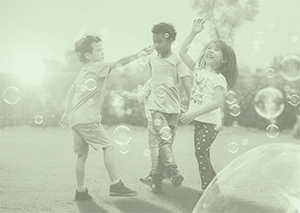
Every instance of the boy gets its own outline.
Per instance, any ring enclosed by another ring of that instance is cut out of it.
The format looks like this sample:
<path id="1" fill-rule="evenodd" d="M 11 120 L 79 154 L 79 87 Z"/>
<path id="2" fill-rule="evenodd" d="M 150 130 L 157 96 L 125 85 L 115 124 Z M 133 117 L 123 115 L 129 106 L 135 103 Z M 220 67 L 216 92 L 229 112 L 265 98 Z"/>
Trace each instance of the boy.
<path id="1" fill-rule="evenodd" d="M 159 151 L 156 170 L 153 176 L 150 186 L 151 191 L 155 193 L 162 193 L 162 181 L 165 175 L 170 179 L 174 187 L 180 186 L 184 178 L 179 172 L 173 155 L 172 146 L 174 139 L 178 122 L 180 110 L 180 98 L 179 94 L 181 83 L 182 83 L 189 99 L 190 97 L 191 85 L 189 72 L 181 60 L 178 54 L 174 54 L 171 49 L 172 44 L 176 38 L 176 30 L 172 24 L 162 22 L 156 25 L 152 29 L 154 48 L 158 54 L 150 58 L 149 64 L 152 75 L 151 88 L 151 93 L 149 99 L 148 107 L 151 113 L 153 125 L 158 143 L 159 147 Z"/>
<path id="2" fill-rule="evenodd" d="M 81 69 L 75 81 L 67 93 L 65 112 L 59 124 L 64 128 L 71 127 L 74 141 L 74 151 L 77 156 L 76 166 L 75 170 L 77 183 L 77 187 L 75 199 L 80 200 L 85 200 L 92 199 L 84 185 L 85 171 L 85 163 L 88 156 L 89 145 L 96 151 L 102 147 L 103 151 L 104 163 L 109 175 L 111 182 L 109 196 L 134 196 L 138 193 L 126 187 L 119 178 L 117 173 L 113 147 L 101 123 L 101 108 L 103 101 L 107 78 L 112 69 L 119 65 L 123 65 L 127 64 L 133 59 L 137 59 L 139 54 L 144 51 L 148 54 L 152 53 L 152 48 L 148 47 L 139 52 L 122 58 L 115 62 L 108 63 L 104 61 L 104 55 L 101 40 L 98 36 L 87 35 L 75 43 L 75 52 L 79 55 L 79 60 L 85 64 Z M 92 84 L 94 81 L 95 85 Z"/>

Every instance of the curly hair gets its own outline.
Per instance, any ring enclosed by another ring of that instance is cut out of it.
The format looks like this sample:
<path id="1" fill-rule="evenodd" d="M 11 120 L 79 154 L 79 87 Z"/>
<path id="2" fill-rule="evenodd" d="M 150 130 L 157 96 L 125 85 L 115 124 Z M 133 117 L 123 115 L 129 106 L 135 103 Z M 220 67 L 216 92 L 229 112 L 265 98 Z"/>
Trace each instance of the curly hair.
<path id="1" fill-rule="evenodd" d="M 85 53 L 92 53 L 93 49 L 91 45 L 93 43 L 102 42 L 101 38 L 97 36 L 87 35 L 86 35 L 80 39 L 79 40 L 75 42 L 74 47 L 75 45 L 75 53 L 77 53 L 79 61 L 84 62 L 82 63 L 87 63 L 88 61 L 89 60 L 85 57 Z"/>
<path id="2" fill-rule="evenodd" d="M 164 22 L 161 22 L 161 23 L 154 25 L 151 32 L 154 34 L 163 34 L 168 33 L 169 35 L 167 39 L 173 39 L 171 40 L 175 41 L 177 33 L 175 29 L 175 26 L 173 24 Z"/>

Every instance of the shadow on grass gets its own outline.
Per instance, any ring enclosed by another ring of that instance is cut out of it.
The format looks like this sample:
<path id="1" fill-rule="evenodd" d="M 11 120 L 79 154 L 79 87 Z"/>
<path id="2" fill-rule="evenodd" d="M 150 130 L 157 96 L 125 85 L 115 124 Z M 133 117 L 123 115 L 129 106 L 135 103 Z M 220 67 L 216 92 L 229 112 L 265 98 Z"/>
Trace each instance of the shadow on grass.
<path id="1" fill-rule="evenodd" d="M 100 207 L 97 203 L 92 200 L 88 200 L 90 201 L 76 201 L 76 203 L 80 212 L 83 213 L 109 213 L 108 211 Z"/>
<path id="2" fill-rule="evenodd" d="M 157 196 L 161 197 L 161 199 L 166 201 L 167 203 L 171 202 L 175 205 L 180 207 L 181 208 L 183 212 L 192 212 L 199 199 L 201 196 L 200 191 L 187 187 L 184 186 L 184 185 L 174 188 L 172 184 L 167 181 L 163 181 L 163 187 L 164 193 L 162 194 L 157 194 Z M 142 182 L 146 185 L 150 186 L 150 182 Z"/>
<path id="3" fill-rule="evenodd" d="M 121 211 L 125 213 L 172 213 L 170 210 L 163 208 L 157 206 L 150 203 L 144 201 L 140 199 L 132 199 L 128 200 L 119 200 L 115 202 L 115 207 L 116 207 Z"/>

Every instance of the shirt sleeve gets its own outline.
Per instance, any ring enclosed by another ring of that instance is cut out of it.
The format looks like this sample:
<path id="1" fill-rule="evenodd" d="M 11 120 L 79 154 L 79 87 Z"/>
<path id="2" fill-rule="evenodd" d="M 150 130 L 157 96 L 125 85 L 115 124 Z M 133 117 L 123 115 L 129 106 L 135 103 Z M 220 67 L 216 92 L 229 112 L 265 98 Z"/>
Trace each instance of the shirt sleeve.
<path id="1" fill-rule="evenodd" d="M 147 98 L 150 94 L 150 87 L 151 77 L 144 85 L 142 89 L 138 92 L 138 101 L 141 102 Z"/>
<path id="2" fill-rule="evenodd" d="M 109 73 L 111 68 L 110 69 L 110 64 L 106 62 L 97 62 L 93 64 L 91 68 L 97 73 L 99 77 L 107 77 Z"/>
<path id="3" fill-rule="evenodd" d="M 221 86 L 223 90 L 224 94 L 227 90 L 227 82 L 225 78 L 222 74 L 219 74 L 214 80 L 214 84 L 213 89 L 218 86 Z"/>
<path id="4" fill-rule="evenodd" d="M 186 76 L 190 76 L 189 70 L 187 68 L 181 60 L 179 60 L 177 64 L 178 74 L 179 78 L 185 77 Z"/>

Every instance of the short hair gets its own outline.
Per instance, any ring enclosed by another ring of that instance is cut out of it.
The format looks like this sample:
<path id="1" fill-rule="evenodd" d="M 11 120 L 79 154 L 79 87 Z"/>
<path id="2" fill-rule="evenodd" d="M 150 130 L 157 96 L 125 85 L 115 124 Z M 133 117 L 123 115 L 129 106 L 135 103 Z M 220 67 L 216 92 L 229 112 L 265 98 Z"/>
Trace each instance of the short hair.
<path id="1" fill-rule="evenodd" d="M 154 25 L 151 32 L 154 34 L 164 34 L 168 33 L 169 35 L 168 37 L 164 36 L 168 39 L 173 39 L 171 40 L 175 41 L 177 33 L 175 29 L 175 26 L 173 24 L 164 22 L 161 22 L 161 23 Z"/>
<path id="2" fill-rule="evenodd" d="M 82 37 L 82 38 L 75 42 L 74 47 L 75 45 L 75 53 L 77 53 L 79 61 L 84 62 L 82 63 L 87 63 L 88 61 L 89 60 L 85 57 L 85 53 L 92 53 L 93 49 L 91 45 L 93 43 L 102 42 L 101 38 L 97 36 L 87 35 L 86 35 Z"/>

